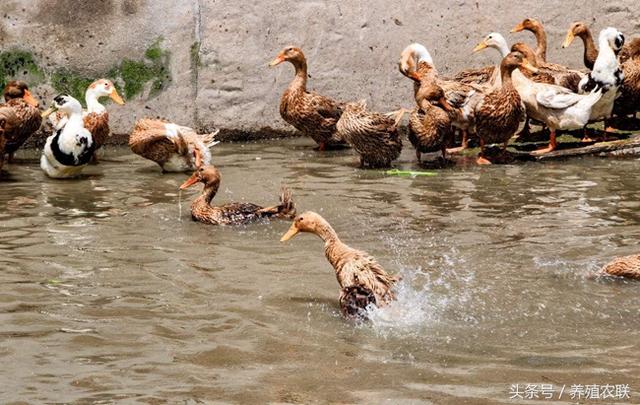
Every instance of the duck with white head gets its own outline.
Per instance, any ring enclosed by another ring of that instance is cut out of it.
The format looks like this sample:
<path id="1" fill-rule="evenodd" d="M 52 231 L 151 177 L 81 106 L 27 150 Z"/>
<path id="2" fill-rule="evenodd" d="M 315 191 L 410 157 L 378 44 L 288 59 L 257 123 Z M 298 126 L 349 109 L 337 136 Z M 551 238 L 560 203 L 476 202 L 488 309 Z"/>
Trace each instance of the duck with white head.
<path id="1" fill-rule="evenodd" d="M 91 159 L 95 150 L 95 144 L 91 132 L 85 128 L 82 113 L 82 107 L 79 101 L 69 95 L 62 94 L 55 97 L 52 106 L 42 114 L 44 119 L 56 111 L 62 111 L 68 118 L 64 127 L 56 130 L 54 134 L 48 137 L 41 158 L 41 168 L 50 178 L 72 178 L 78 176 Z"/>
<path id="2" fill-rule="evenodd" d="M 591 111 L 590 121 L 597 121 L 611 117 L 615 100 L 620 86 L 622 85 L 624 79 L 624 75 L 618 60 L 617 55 L 624 45 L 625 39 L 623 34 L 615 28 L 610 27 L 601 31 L 599 35 L 599 51 L 592 70 L 579 84 L 579 89 L 581 93 L 588 93 L 598 88 L 602 90 L 602 96 L 598 102 L 594 105 Z"/>

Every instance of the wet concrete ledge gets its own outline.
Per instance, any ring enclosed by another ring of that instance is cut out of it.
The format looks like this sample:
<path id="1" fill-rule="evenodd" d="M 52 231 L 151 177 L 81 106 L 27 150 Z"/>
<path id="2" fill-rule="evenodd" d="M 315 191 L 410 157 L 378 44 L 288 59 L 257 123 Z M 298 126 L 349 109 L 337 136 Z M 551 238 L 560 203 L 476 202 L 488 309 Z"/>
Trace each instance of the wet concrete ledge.
<path id="1" fill-rule="evenodd" d="M 219 134 L 215 138 L 223 142 L 243 143 L 267 140 L 300 137 L 304 135 L 300 132 L 292 130 L 282 130 L 269 127 L 264 127 L 255 130 L 239 129 L 221 129 Z M 27 142 L 23 146 L 23 148 L 42 148 L 51 132 L 43 129 L 31 136 Z M 107 140 L 105 146 L 123 146 L 128 145 L 129 133 L 113 133 Z M 199 131 L 205 133 L 209 131 Z"/>

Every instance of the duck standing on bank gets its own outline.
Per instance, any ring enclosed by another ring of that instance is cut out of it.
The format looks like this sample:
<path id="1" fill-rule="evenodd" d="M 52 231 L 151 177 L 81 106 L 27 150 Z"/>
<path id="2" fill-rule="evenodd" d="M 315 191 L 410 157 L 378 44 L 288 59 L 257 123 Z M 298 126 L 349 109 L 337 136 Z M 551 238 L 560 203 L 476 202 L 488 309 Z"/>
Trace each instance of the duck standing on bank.
<path id="1" fill-rule="evenodd" d="M 369 305 L 383 307 L 396 298 L 392 289 L 401 277 L 389 275 L 377 262 L 372 256 L 365 252 L 351 248 L 341 241 L 333 228 L 323 217 L 313 211 L 307 211 L 297 217 L 286 234 L 282 236 L 281 242 L 287 241 L 301 232 L 313 233 L 320 237 L 325 243 L 325 256 L 334 269 L 341 290 L 339 299 L 341 311 L 345 318 L 359 320 L 366 318 L 365 311 Z"/>
<path id="2" fill-rule="evenodd" d="M 84 126 L 82 111 L 82 107 L 79 101 L 68 95 L 62 94 L 54 97 L 53 106 L 43 113 L 43 119 L 56 111 L 62 111 L 68 118 L 66 124 L 61 129 L 57 129 L 46 141 L 40 163 L 43 171 L 51 178 L 72 178 L 78 176 L 91 159 L 95 150 L 95 145 L 92 135 Z"/>
<path id="3" fill-rule="evenodd" d="M 3 92 L 5 101 L 0 107 L 7 107 L 12 109 L 15 114 L 10 121 L 5 124 L 5 153 L 9 153 L 9 161 L 11 161 L 15 152 L 19 149 L 29 137 L 39 129 L 42 121 L 41 113 L 39 109 L 39 103 L 30 92 L 27 84 L 22 81 L 10 81 L 5 87 Z"/>
<path id="4" fill-rule="evenodd" d="M 281 97 L 280 106 L 280 114 L 283 119 L 297 129 L 314 140 L 319 146 L 319 150 L 324 150 L 328 147 L 344 145 L 344 141 L 338 135 L 336 125 L 342 114 L 344 104 L 337 102 L 332 99 L 313 92 L 308 92 L 306 88 L 308 76 L 307 71 L 307 61 L 301 49 L 293 46 L 288 46 L 281 51 L 269 65 L 272 67 L 288 61 L 295 67 L 295 76 Z"/>
<path id="5" fill-rule="evenodd" d="M 216 130 L 209 134 L 198 134 L 194 129 L 162 120 L 145 118 L 137 121 L 129 137 L 129 146 L 134 153 L 155 162 L 162 168 L 163 172 L 179 172 L 192 171 L 203 165 L 211 165 L 211 155 L 210 148 L 220 143 L 214 139 L 220 130 Z"/>
<path id="6" fill-rule="evenodd" d="M 610 27 L 601 31 L 599 35 L 599 49 L 598 56 L 595 60 L 593 70 L 579 84 L 580 93 L 587 93 L 592 91 L 597 88 L 601 89 L 602 96 L 591 110 L 590 122 L 597 121 L 606 120 L 611 117 L 618 91 L 624 80 L 624 75 L 617 58 L 617 54 L 623 46 L 625 41 L 624 35 L 615 28 Z"/>
<path id="7" fill-rule="evenodd" d="M 295 206 L 291 198 L 291 193 L 287 188 L 283 188 L 279 204 L 271 207 L 264 207 L 251 203 L 232 202 L 221 206 L 212 206 L 211 202 L 217 193 L 221 180 L 221 174 L 215 166 L 199 165 L 198 169 L 180 187 L 181 191 L 198 183 L 204 183 L 202 194 L 194 200 L 191 206 L 192 220 L 212 225 L 237 225 L 250 223 L 261 219 L 282 218 L 289 219 L 295 217 Z"/>

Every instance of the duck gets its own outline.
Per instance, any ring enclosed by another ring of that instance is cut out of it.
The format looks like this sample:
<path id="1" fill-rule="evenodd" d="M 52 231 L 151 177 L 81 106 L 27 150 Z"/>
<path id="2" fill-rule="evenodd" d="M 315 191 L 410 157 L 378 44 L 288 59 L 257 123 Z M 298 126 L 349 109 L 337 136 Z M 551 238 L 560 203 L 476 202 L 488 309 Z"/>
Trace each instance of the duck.
<path id="1" fill-rule="evenodd" d="M 43 119 L 56 111 L 62 111 L 68 118 L 66 124 L 47 138 L 40 161 L 40 166 L 47 176 L 58 179 L 77 177 L 92 158 L 95 147 L 92 135 L 84 126 L 82 114 L 82 106 L 78 100 L 67 94 L 60 94 L 54 98 L 52 106 L 42 114 Z"/>
<path id="2" fill-rule="evenodd" d="M 596 88 L 601 88 L 603 94 L 601 98 L 591 110 L 591 114 L 590 121 L 596 121 L 605 120 L 611 117 L 615 101 L 618 91 L 624 80 L 624 74 L 621 68 L 616 55 L 622 49 L 625 39 L 623 34 L 615 28 L 609 27 L 600 32 L 598 41 L 599 43 L 599 51 L 593 67 L 588 76 L 581 80 L 579 87 L 579 92 L 582 93 L 590 92 Z"/>
<path id="3" fill-rule="evenodd" d="M 489 87 L 473 84 L 463 83 L 453 80 L 439 77 L 430 53 L 424 45 L 417 43 L 412 43 L 403 50 L 398 64 L 400 72 L 414 82 L 414 97 L 418 95 L 420 87 L 435 84 L 443 89 L 447 103 L 454 108 L 451 115 L 451 125 L 458 129 L 462 132 L 462 145 L 458 150 L 467 149 L 468 132 L 474 132 L 474 116 L 475 106 Z"/>
<path id="4" fill-rule="evenodd" d="M 337 130 L 340 138 L 345 140 L 360 156 L 360 167 L 381 168 L 389 167 L 392 161 L 398 158 L 402 150 L 402 141 L 398 129 L 398 124 L 402 114 L 395 120 L 389 116 L 380 113 L 367 111 L 366 100 L 356 102 L 346 103 L 341 116 L 337 123 Z"/>
<path id="5" fill-rule="evenodd" d="M 510 32 L 513 33 L 521 32 L 525 30 L 529 31 L 533 33 L 536 39 L 536 44 L 535 53 L 536 57 L 539 62 L 546 62 L 547 42 L 547 38 L 546 33 L 543 26 L 537 19 L 533 18 L 526 18 L 515 26 Z"/>
<path id="6" fill-rule="evenodd" d="M 601 268 L 600 273 L 606 275 L 629 278 L 636 279 L 640 279 L 640 255 L 630 255 L 628 256 L 618 257 L 614 259 Z"/>
<path id="7" fill-rule="evenodd" d="M 308 78 L 307 67 L 307 61 L 300 47 L 286 46 L 268 66 L 273 67 L 285 62 L 291 63 L 295 69 L 295 76 L 283 94 L 280 101 L 280 116 L 288 123 L 301 132 L 310 137 L 319 145 L 318 149 L 322 151 L 331 147 L 344 145 L 344 141 L 338 136 L 337 123 L 343 111 L 344 103 L 338 102 L 332 99 L 313 92 L 309 92 L 306 87 Z"/>
<path id="8" fill-rule="evenodd" d="M 485 95 L 475 107 L 475 129 L 480 141 L 481 152 L 477 160 L 477 164 L 492 164 L 485 156 L 485 145 L 493 143 L 501 143 L 503 151 L 506 151 L 508 141 L 514 135 L 520 124 L 525 118 L 525 107 L 519 95 L 512 82 L 512 73 L 520 67 L 527 69 L 534 69 L 520 52 L 511 52 L 501 61 L 501 87 L 495 89 Z"/>
<path id="9" fill-rule="evenodd" d="M 556 84 L 568 88 L 574 92 L 578 92 L 578 86 L 580 82 L 587 75 L 584 73 L 559 64 L 548 62 L 546 57 L 547 47 L 547 39 L 546 34 L 542 25 L 539 21 L 533 18 L 527 18 L 513 28 L 510 32 L 519 32 L 525 30 L 534 33 L 537 43 L 534 51 L 535 57 L 535 65 L 541 71 L 552 75 Z"/>
<path id="10" fill-rule="evenodd" d="M 117 105 L 124 105 L 125 103 L 111 80 L 105 79 L 98 79 L 89 85 L 85 93 L 85 100 L 87 108 L 83 112 L 83 118 L 85 127 L 91 132 L 96 146 L 96 151 L 102 147 L 110 135 L 109 120 L 109 114 L 106 108 L 99 100 L 104 97 L 110 97 Z M 64 125 L 66 119 L 61 112 L 49 116 L 49 120 L 54 128 L 59 128 Z"/>
<path id="11" fill-rule="evenodd" d="M 5 154 L 6 141 L 5 132 L 5 128 L 7 127 L 7 123 L 11 121 L 16 119 L 15 113 L 12 108 L 6 107 L 0 107 L 0 175 L 1 175 L 4 162 Z"/>
<path id="12" fill-rule="evenodd" d="M 532 153 L 537 156 L 556 150 L 556 133 L 558 129 L 566 130 L 579 129 L 588 124 L 591 114 L 591 109 L 602 97 L 602 89 L 595 89 L 586 94 L 577 94 L 564 87 L 553 84 L 537 82 L 528 77 L 522 70 L 518 69 L 512 72 L 512 84 L 520 96 L 526 108 L 527 117 L 539 121 L 548 127 L 550 131 L 550 141 L 548 146 Z"/>
<path id="13" fill-rule="evenodd" d="M 280 242 L 286 242 L 301 232 L 313 233 L 321 238 L 324 242 L 325 256 L 334 269 L 340 289 L 339 301 L 341 312 L 347 319 L 356 320 L 366 320 L 365 310 L 370 306 L 384 307 L 395 299 L 394 287 L 401 277 L 388 274 L 376 260 L 366 252 L 352 248 L 342 242 L 327 220 L 317 213 L 312 211 L 306 211 L 296 217 L 288 231 L 281 237 Z"/>
<path id="14" fill-rule="evenodd" d="M 221 206 L 212 206 L 211 202 L 220 187 L 221 175 L 218 169 L 212 165 L 201 165 L 194 172 L 180 187 L 180 190 L 184 190 L 198 183 L 204 183 L 204 188 L 201 195 L 194 200 L 191 205 L 192 220 L 211 225 L 239 225 L 257 221 L 257 220 L 274 218 L 291 219 L 295 216 L 295 206 L 292 200 L 290 191 L 285 187 L 283 187 L 279 205 L 264 207 L 251 203 L 232 202 Z"/>
<path id="15" fill-rule="evenodd" d="M 453 80 L 463 83 L 474 83 L 479 84 L 488 83 L 494 86 L 499 87 L 501 83 L 500 69 L 499 64 L 496 66 L 490 66 L 474 69 L 467 69 L 460 72 L 453 77 Z M 501 59 L 505 57 L 510 51 L 506 40 L 500 33 L 492 32 L 483 38 L 483 40 L 474 48 L 472 52 L 478 52 L 484 49 L 491 48 L 498 50 Z"/>
<path id="16" fill-rule="evenodd" d="M 5 153 L 9 154 L 9 161 L 13 160 L 13 156 L 18 149 L 25 143 L 28 138 L 40 128 L 42 121 L 41 112 L 39 109 L 39 103 L 32 95 L 26 82 L 18 80 L 14 80 L 7 83 L 3 91 L 5 103 L 0 104 L 0 107 L 7 107 L 13 109 L 15 115 L 11 122 L 7 122 L 7 129 L 5 129 Z"/>
<path id="17" fill-rule="evenodd" d="M 571 24 L 561 48 L 568 48 L 574 40 L 577 37 L 581 39 L 584 45 L 583 62 L 586 68 L 592 71 L 598 54 L 598 50 L 595 45 L 591 32 L 586 23 L 579 21 Z"/>
<path id="18" fill-rule="evenodd" d="M 633 60 L 640 48 L 640 38 L 635 38 L 627 43 L 622 35 L 622 47 L 613 47 L 614 53 L 618 54 L 618 60 L 624 77 L 622 85 L 619 89 L 620 93 L 614 102 L 613 114 L 620 116 L 635 114 L 640 108 L 638 104 L 640 100 L 637 95 L 640 93 L 640 76 L 638 73 L 639 60 Z M 590 30 L 586 23 L 580 21 L 572 23 L 568 30 L 564 41 L 562 47 L 566 48 L 570 46 L 576 37 L 580 38 L 583 42 L 584 48 L 583 62 L 586 67 L 593 70 L 599 54 L 598 49 L 595 44 Z M 611 129 L 606 123 L 609 130 Z"/>
<path id="19" fill-rule="evenodd" d="M 446 161 L 447 147 L 453 142 L 454 136 L 454 131 L 451 122 L 450 112 L 454 109 L 447 101 L 443 89 L 434 83 L 421 87 L 417 96 L 417 102 L 418 106 L 412 111 L 409 118 L 408 133 L 408 139 L 416 150 L 417 163 L 421 164 L 421 154 L 440 151 L 442 155 L 442 159 Z"/>
<path id="20" fill-rule="evenodd" d="M 159 119 L 144 118 L 137 121 L 129 137 L 129 147 L 134 153 L 157 163 L 161 168 L 163 172 L 179 172 L 192 171 L 201 165 L 211 165 L 211 155 L 210 148 L 220 143 L 214 139 L 220 130 L 207 134 L 198 134 L 194 129 Z"/>
<path id="21" fill-rule="evenodd" d="M 615 99 L 613 113 L 619 116 L 635 115 L 640 109 L 640 38 L 634 38 L 629 44 L 626 50 L 627 54 L 625 61 L 622 63 L 621 68 L 624 75 L 624 79 L 620 88 L 620 92 L 619 97 Z"/>

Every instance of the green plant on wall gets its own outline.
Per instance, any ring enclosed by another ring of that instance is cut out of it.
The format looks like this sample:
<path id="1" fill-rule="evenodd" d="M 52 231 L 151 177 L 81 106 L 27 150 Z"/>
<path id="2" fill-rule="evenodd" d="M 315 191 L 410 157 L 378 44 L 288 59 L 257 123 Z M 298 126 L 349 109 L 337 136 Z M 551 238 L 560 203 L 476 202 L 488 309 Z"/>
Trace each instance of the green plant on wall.
<path id="1" fill-rule="evenodd" d="M 35 61 L 33 55 L 26 51 L 14 49 L 0 52 L 0 88 L 4 88 L 8 81 L 15 79 L 22 79 L 28 82 L 32 85 L 36 85 L 42 82 L 46 77 Z"/>
<path id="2" fill-rule="evenodd" d="M 98 74 L 94 77 L 89 77 L 69 68 L 60 68 L 49 74 L 48 81 L 57 92 L 69 94 L 84 103 L 84 95 L 87 88 L 94 80 L 101 78 L 111 79 L 126 99 L 131 99 L 142 93 L 147 83 L 151 82 L 149 97 L 154 97 L 167 87 L 171 81 L 171 77 L 169 65 L 170 59 L 170 53 L 161 47 L 162 38 L 158 38 L 145 52 L 140 60 L 124 59 L 116 66 L 103 74 Z M 38 84 L 45 80 L 45 75 L 31 54 L 25 51 L 15 50 L 0 53 L 0 85 L 4 86 L 8 81 L 14 78 L 23 78 L 33 86 Z"/>

